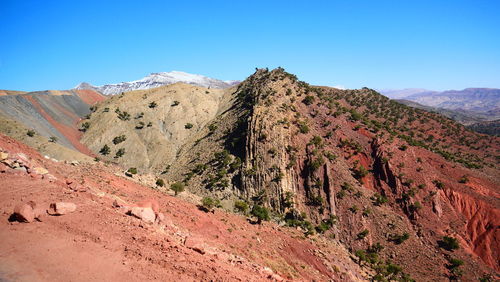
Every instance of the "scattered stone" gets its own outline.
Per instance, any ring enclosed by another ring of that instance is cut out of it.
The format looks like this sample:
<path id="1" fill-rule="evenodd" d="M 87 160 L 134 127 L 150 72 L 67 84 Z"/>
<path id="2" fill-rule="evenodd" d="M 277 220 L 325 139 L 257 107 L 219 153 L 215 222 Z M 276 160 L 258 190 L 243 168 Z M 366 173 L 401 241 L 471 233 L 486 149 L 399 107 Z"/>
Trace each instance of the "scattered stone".
<path id="1" fill-rule="evenodd" d="M 13 216 L 16 221 L 28 223 L 33 222 L 35 218 L 35 214 L 32 206 L 28 204 L 24 203 L 25 204 L 19 204 L 14 208 L 14 212 Z"/>
<path id="2" fill-rule="evenodd" d="M 15 170 L 16 170 L 23 173 L 28 173 L 27 168 L 23 166 L 18 166 L 20 167 L 16 167 Z"/>
<path id="3" fill-rule="evenodd" d="M 165 222 L 165 218 L 164 214 L 160 212 L 160 213 L 157 214 L 156 221 L 159 224 L 161 224 Z"/>
<path id="4" fill-rule="evenodd" d="M 58 203 L 54 203 L 50 204 L 50 207 L 48 213 L 51 215 L 64 215 L 75 211 L 77 207 L 74 203 L 66 202 L 56 202 Z"/>
<path id="5" fill-rule="evenodd" d="M 34 167 L 32 170 L 32 172 L 38 174 L 43 175 L 48 174 L 48 170 L 44 168 L 40 167 Z"/>
<path id="6" fill-rule="evenodd" d="M 75 160 L 71 162 L 71 165 L 76 166 L 80 165 L 79 164 L 79 162 Z"/>
<path id="7" fill-rule="evenodd" d="M 205 254 L 206 252 L 206 245 L 202 239 L 197 237 L 190 236 L 185 239 L 184 246 L 193 250 L 201 254 Z"/>
<path id="8" fill-rule="evenodd" d="M 0 160 L 4 160 L 8 158 L 9 156 L 9 154 L 5 152 L 0 152 Z"/>
<path id="9" fill-rule="evenodd" d="M 150 208 L 136 207 L 132 207 L 130 210 L 130 214 L 138 218 L 147 223 L 154 223 L 156 218 L 155 212 Z"/>

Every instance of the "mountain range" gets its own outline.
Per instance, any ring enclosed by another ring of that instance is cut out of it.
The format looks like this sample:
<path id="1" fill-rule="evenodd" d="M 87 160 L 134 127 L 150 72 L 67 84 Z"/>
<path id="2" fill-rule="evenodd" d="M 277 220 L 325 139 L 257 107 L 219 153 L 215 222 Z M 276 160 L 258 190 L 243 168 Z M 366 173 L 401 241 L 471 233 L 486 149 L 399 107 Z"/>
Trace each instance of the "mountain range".
<path id="1" fill-rule="evenodd" d="M 76 90 L 90 89 L 101 93 L 105 95 L 112 95 L 135 90 L 144 90 L 180 82 L 188 84 L 210 88 L 215 88 L 222 89 L 230 87 L 239 83 L 239 81 L 224 81 L 200 75 L 187 73 L 179 71 L 167 72 L 153 73 L 141 79 L 129 82 L 123 82 L 115 84 L 108 84 L 100 86 L 95 86 L 85 82 L 81 83 L 74 88 Z"/>

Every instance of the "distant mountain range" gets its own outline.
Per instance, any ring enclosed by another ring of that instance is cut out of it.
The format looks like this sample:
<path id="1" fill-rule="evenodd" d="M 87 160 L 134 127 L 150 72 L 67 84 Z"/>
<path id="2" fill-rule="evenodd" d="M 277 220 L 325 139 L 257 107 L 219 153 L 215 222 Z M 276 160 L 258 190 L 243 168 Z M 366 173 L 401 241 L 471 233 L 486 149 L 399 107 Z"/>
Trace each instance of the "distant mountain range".
<path id="1" fill-rule="evenodd" d="M 141 90 L 154 88 L 179 82 L 203 87 L 223 89 L 228 88 L 239 83 L 239 81 L 232 81 L 234 80 L 224 81 L 200 75 L 187 73 L 179 71 L 167 72 L 153 73 L 141 79 L 135 81 L 118 83 L 116 84 L 108 84 L 100 86 L 95 86 L 89 83 L 83 82 L 78 85 L 73 89 L 78 90 L 93 90 L 106 95 L 112 95 L 135 90 Z"/>
<path id="2" fill-rule="evenodd" d="M 481 113 L 491 112 L 493 114 L 498 114 L 500 107 L 500 89 L 488 88 L 469 88 L 462 90 L 449 90 L 440 92 L 422 89 L 385 90 L 379 92 L 393 99 L 403 99 L 412 101 L 427 106 L 452 110 L 464 110 Z"/>

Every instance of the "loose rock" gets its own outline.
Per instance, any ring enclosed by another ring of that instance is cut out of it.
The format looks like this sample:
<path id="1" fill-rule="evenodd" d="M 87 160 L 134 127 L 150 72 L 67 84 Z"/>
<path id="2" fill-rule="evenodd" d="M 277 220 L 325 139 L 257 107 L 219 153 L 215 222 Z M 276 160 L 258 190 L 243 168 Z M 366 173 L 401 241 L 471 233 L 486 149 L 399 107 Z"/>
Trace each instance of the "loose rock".
<path id="1" fill-rule="evenodd" d="M 35 214 L 32 206 L 28 204 L 24 203 L 25 204 L 20 204 L 16 206 L 15 206 L 13 215 L 15 220 L 22 222 L 28 223 L 33 222 L 35 218 Z"/>
<path id="2" fill-rule="evenodd" d="M 51 215 L 64 215 L 75 211 L 77 207 L 76 204 L 68 202 L 56 202 L 58 203 L 54 203 L 50 204 L 49 213 Z"/>
<path id="3" fill-rule="evenodd" d="M 132 207 L 130 211 L 130 214 L 148 223 L 154 223 L 156 218 L 156 216 L 154 212 L 151 208 L 133 207 Z"/>

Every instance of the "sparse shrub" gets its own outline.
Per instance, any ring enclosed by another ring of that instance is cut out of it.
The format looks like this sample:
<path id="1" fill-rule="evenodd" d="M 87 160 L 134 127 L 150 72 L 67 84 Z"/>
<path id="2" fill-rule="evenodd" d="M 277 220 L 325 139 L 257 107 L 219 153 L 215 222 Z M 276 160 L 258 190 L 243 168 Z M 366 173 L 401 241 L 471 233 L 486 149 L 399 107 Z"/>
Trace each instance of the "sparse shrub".
<path id="1" fill-rule="evenodd" d="M 368 217 L 371 213 L 372 212 L 370 208 L 367 207 L 363 209 L 362 216 L 364 217 Z"/>
<path id="2" fill-rule="evenodd" d="M 240 213 L 246 214 L 248 211 L 249 207 L 247 203 L 244 201 L 238 200 L 234 202 L 234 207 L 237 212 L 242 212 Z"/>
<path id="3" fill-rule="evenodd" d="M 434 180 L 432 181 L 438 189 L 443 189 L 444 187 L 444 186 L 443 182 L 442 182 L 438 180 Z"/>
<path id="4" fill-rule="evenodd" d="M 208 128 L 210 133 L 214 133 L 215 131 L 218 127 L 216 124 L 213 123 L 209 125 Z"/>
<path id="5" fill-rule="evenodd" d="M 324 200 L 323 199 L 320 195 L 315 195 L 317 196 L 311 196 L 308 203 L 310 204 L 308 205 L 314 206 L 318 206 L 318 207 L 323 205 Z"/>
<path id="6" fill-rule="evenodd" d="M 447 236 L 445 236 L 442 238 L 443 239 L 438 241 L 438 245 L 442 248 L 449 251 L 453 251 L 459 249 L 459 247 L 460 247 L 457 239 L 453 237 Z"/>
<path id="7" fill-rule="evenodd" d="M 464 184 L 469 182 L 469 179 L 467 175 L 463 175 L 459 180 L 459 183 L 463 183 Z"/>
<path id="8" fill-rule="evenodd" d="M 100 149 L 99 153 L 102 155 L 108 155 L 110 152 L 111 151 L 108 145 L 106 144 Z"/>
<path id="9" fill-rule="evenodd" d="M 85 132 L 90 128 L 90 124 L 89 122 L 85 122 L 81 124 L 80 132 L 81 131 Z"/>
<path id="10" fill-rule="evenodd" d="M 120 148 L 116 153 L 114 158 L 118 158 L 122 157 L 125 153 L 125 148 Z"/>
<path id="11" fill-rule="evenodd" d="M 360 240 L 364 239 L 369 233 L 369 230 L 368 229 L 364 229 L 364 230 L 358 233 L 357 235 L 357 239 Z"/>
<path id="12" fill-rule="evenodd" d="M 33 130 L 28 130 L 27 132 L 27 136 L 32 137 L 37 133 Z"/>
<path id="13" fill-rule="evenodd" d="M 399 150 L 403 151 L 407 151 L 405 150 L 409 147 L 408 146 L 404 144 L 400 146 L 399 149 Z"/>
<path id="14" fill-rule="evenodd" d="M 130 174 L 134 175 L 138 173 L 137 168 L 133 167 L 130 168 L 126 171 Z"/>
<path id="15" fill-rule="evenodd" d="M 183 183 L 179 182 L 174 182 L 176 183 L 171 184 L 170 189 L 174 191 L 176 197 L 179 194 L 177 193 L 183 192 L 185 188 Z"/>
<path id="16" fill-rule="evenodd" d="M 126 140 L 126 136 L 125 135 L 122 135 L 114 137 L 112 141 L 114 145 L 115 144 L 116 145 L 120 143 L 125 141 Z"/>
<path id="17" fill-rule="evenodd" d="M 359 208 L 355 205 L 351 206 L 349 209 L 352 213 L 356 214 L 358 212 Z"/>
<path id="18" fill-rule="evenodd" d="M 122 112 L 117 109 L 119 111 L 118 114 L 118 118 L 123 121 L 127 121 L 130 120 L 130 114 L 127 112 L 126 111 Z"/>
<path id="19" fill-rule="evenodd" d="M 142 121 L 141 121 L 134 127 L 137 129 L 143 129 L 145 125 L 146 124 Z"/>
<path id="20" fill-rule="evenodd" d="M 357 168 L 354 168 L 353 171 L 353 177 L 357 179 L 358 181 L 362 180 L 363 177 L 367 176 L 369 172 L 368 171 L 363 165 L 361 165 Z"/>
<path id="21" fill-rule="evenodd" d="M 203 197 L 201 204 L 202 202 L 201 208 L 207 212 L 214 212 L 214 208 L 220 206 L 220 202 L 218 199 L 214 199 L 210 197 Z"/>
<path id="22" fill-rule="evenodd" d="M 392 241 L 397 244 L 401 244 L 405 241 L 409 239 L 409 233 L 405 232 L 401 235 L 397 234 L 390 236 L 389 240 Z"/>
<path id="23" fill-rule="evenodd" d="M 57 142 L 58 138 L 54 136 L 51 136 L 48 141 L 53 143 Z"/>
<path id="24" fill-rule="evenodd" d="M 192 123 L 188 123 L 186 124 L 185 125 L 185 129 L 189 129 L 193 128 L 194 125 Z"/>
<path id="25" fill-rule="evenodd" d="M 172 107 L 177 106 L 181 103 L 180 102 L 175 100 L 176 101 L 172 101 L 174 102 L 171 104 Z"/>
<path id="26" fill-rule="evenodd" d="M 307 105 L 310 105 L 314 103 L 315 97 L 310 95 L 307 95 L 303 100 L 302 102 Z"/>
<path id="27" fill-rule="evenodd" d="M 157 107 L 157 103 L 153 101 L 153 103 L 152 101 L 149 105 L 149 108 L 153 108 Z"/>
<path id="28" fill-rule="evenodd" d="M 309 133 L 310 130 L 308 126 L 305 122 L 299 122 L 298 127 L 299 125 L 299 132 L 303 134 L 305 134 Z"/>
<path id="29" fill-rule="evenodd" d="M 165 183 L 163 179 L 159 178 L 156 180 L 156 185 L 160 187 L 164 187 Z"/>

